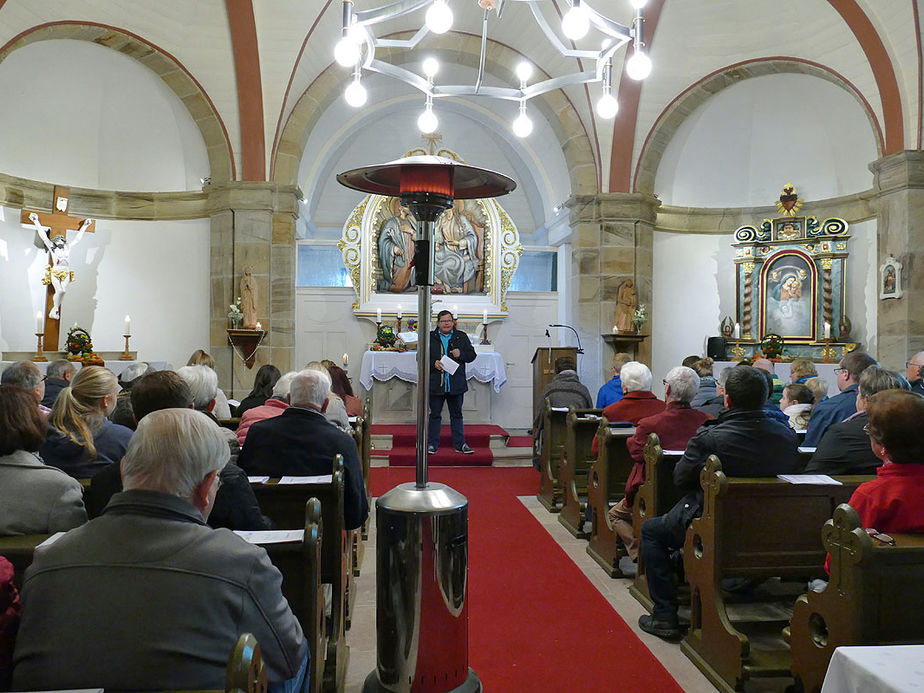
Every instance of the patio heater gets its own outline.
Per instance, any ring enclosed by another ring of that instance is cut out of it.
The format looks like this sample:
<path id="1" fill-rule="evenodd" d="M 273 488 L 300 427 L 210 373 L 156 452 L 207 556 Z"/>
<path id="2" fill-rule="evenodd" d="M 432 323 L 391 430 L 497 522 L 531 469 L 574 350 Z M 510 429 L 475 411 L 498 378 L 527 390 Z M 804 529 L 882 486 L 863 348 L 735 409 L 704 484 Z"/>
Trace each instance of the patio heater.
<path id="1" fill-rule="evenodd" d="M 373 194 L 398 197 L 417 219 L 415 270 L 418 295 L 416 482 L 398 485 L 376 500 L 377 542 L 377 667 L 366 679 L 363 693 L 475 693 L 482 690 L 481 681 L 468 665 L 466 588 L 467 584 L 467 498 L 444 484 L 428 483 L 427 434 L 429 406 L 429 334 L 433 277 L 433 226 L 440 214 L 451 206 L 454 199 L 490 198 L 512 192 L 517 184 L 507 176 L 438 156 L 423 155 L 403 158 L 388 163 L 356 169 L 339 174 L 336 180 L 346 187 Z"/>

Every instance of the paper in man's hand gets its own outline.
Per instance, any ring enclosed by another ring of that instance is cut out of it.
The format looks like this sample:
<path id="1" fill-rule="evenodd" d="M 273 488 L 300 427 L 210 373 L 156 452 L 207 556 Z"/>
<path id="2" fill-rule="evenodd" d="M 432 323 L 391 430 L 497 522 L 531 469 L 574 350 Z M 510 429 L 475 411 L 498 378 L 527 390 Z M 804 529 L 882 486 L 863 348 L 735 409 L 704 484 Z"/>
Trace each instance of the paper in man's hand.
<path id="1" fill-rule="evenodd" d="M 444 370 L 451 375 L 455 373 L 460 364 L 448 356 L 445 355 L 441 357 L 440 362 L 442 365 Z"/>

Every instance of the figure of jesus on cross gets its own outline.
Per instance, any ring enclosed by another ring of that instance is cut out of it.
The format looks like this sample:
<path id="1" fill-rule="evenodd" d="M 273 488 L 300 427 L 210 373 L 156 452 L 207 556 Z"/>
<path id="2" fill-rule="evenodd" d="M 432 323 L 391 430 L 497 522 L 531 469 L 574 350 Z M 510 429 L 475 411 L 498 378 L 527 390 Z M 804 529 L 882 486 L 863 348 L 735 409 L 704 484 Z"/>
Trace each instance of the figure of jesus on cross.
<path id="1" fill-rule="evenodd" d="M 58 342 L 58 326 L 63 298 L 74 276 L 69 264 L 70 251 L 81 239 L 86 231 L 93 232 L 94 220 L 86 218 L 82 219 L 68 216 L 69 198 L 69 188 L 55 186 L 53 213 L 47 214 L 23 209 L 21 220 L 23 224 L 30 224 L 38 234 L 49 253 L 49 262 L 41 282 L 48 287 L 48 296 L 46 300 L 47 316 L 44 329 L 46 350 L 56 351 Z M 66 238 L 66 231 L 77 229 L 77 234 L 70 239 Z"/>

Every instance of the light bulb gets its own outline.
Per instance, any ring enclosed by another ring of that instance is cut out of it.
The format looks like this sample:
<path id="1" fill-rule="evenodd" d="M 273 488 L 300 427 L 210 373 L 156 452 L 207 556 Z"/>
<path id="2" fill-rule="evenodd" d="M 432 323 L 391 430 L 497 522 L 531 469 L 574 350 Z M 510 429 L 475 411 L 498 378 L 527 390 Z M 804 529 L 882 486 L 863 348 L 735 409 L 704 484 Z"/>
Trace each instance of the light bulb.
<path id="1" fill-rule="evenodd" d="M 451 28 L 453 20 L 453 14 L 451 10 L 444 0 L 435 0 L 427 11 L 425 17 L 425 22 L 428 29 L 432 32 L 438 34 L 443 34 Z"/>
<path id="2" fill-rule="evenodd" d="M 643 8 L 647 4 L 647 0 L 630 0 L 632 7 L 637 10 Z"/>
<path id="3" fill-rule="evenodd" d="M 586 10 L 582 4 L 576 4 L 566 13 L 562 20 L 562 30 L 566 37 L 572 40 L 578 40 L 584 37 L 587 33 L 589 29 L 589 18 Z"/>
<path id="4" fill-rule="evenodd" d="M 343 36 L 337 43 L 334 50 L 334 56 L 337 63 L 344 67 L 352 67 L 356 64 L 360 57 L 360 46 L 348 36 Z"/>
<path id="5" fill-rule="evenodd" d="M 533 124 L 531 120 L 525 112 L 526 111 L 522 111 L 512 124 L 512 131 L 517 137 L 524 138 L 529 136 L 533 129 Z"/>
<path id="6" fill-rule="evenodd" d="M 352 81 L 345 90 L 344 95 L 347 104 L 355 108 L 363 106 L 367 100 L 367 91 L 358 79 Z"/>
<path id="7" fill-rule="evenodd" d="M 427 57 L 423 62 L 422 67 L 424 74 L 429 78 L 433 78 L 437 73 L 439 69 L 439 64 L 438 60 L 432 57 Z"/>
<path id="8" fill-rule="evenodd" d="M 532 75 L 533 71 L 533 67 L 530 62 L 522 61 L 516 67 L 515 73 L 518 79 L 522 82 L 528 81 Z"/>
<path id="9" fill-rule="evenodd" d="M 438 120 L 432 109 L 428 107 L 419 115 L 417 122 L 418 129 L 424 134 L 429 134 L 434 132 L 438 126 Z"/>
<path id="10" fill-rule="evenodd" d="M 651 73 L 652 67 L 652 63 L 649 57 L 643 52 L 639 50 L 635 50 L 633 54 L 626 63 L 626 72 L 630 78 L 637 80 L 645 79 Z"/>
<path id="11" fill-rule="evenodd" d="M 608 119 L 615 117 L 619 107 L 617 99 L 610 93 L 604 93 L 597 103 L 596 108 L 597 113 L 601 118 Z"/>

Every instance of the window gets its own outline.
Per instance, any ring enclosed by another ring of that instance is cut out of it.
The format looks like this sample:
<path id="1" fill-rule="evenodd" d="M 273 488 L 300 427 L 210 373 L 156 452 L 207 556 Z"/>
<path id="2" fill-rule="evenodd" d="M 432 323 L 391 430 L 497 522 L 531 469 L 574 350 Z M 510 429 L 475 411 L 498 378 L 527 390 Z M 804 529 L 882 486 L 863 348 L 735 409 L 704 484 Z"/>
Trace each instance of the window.
<path id="1" fill-rule="evenodd" d="M 525 251 L 521 256 L 517 270 L 512 278 L 509 291 L 541 291 L 546 292 L 557 291 L 557 253 L 553 251 Z"/>
<path id="2" fill-rule="evenodd" d="M 297 287 L 352 287 L 352 280 L 349 273 L 344 265 L 340 249 L 335 245 L 322 245 L 301 244 L 297 245 Z"/>

